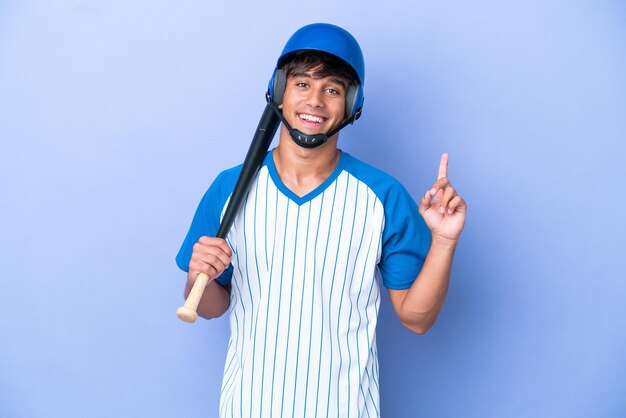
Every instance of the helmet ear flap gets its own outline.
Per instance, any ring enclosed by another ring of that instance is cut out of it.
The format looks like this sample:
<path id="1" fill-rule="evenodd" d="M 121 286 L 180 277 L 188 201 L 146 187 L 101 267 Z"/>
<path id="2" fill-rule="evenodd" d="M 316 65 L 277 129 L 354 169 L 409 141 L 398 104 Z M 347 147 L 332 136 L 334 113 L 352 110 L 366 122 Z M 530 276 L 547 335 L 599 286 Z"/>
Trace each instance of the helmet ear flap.
<path id="1" fill-rule="evenodd" d="M 346 93 L 346 103 L 345 118 L 351 117 L 357 109 L 355 109 L 355 105 L 359 91 L 359 85 L 350 85 Z"/>
<path id="2" fill-rule="evenodd" d="M 282 69 L 278 68 L 275 72 L 273 79 L 273 85 L 272 83 L 273 91 L 271 95 L 273 103 L 277 106 L 281 105 L 283 101 L 284 94 L 286 86 L 286 75 Z"/>

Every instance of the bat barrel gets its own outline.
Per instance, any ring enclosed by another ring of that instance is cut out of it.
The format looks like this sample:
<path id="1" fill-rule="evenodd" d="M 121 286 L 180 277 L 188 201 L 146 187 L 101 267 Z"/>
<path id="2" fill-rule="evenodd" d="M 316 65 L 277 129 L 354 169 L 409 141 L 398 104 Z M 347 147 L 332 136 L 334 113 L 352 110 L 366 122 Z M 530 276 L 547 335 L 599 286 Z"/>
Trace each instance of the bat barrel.
<path id="1" fill-rule="evenodd" d="M 228 206 L 222 219 L 217 235 L 221 239 L 226 237 L 239 210 L 246 196 L 253 179 L 256 175 L 275 134 L 280 121 L 276 114 L 268 104 L 265 109 L 262 115 L 245 159 L 243 165 Z"/>

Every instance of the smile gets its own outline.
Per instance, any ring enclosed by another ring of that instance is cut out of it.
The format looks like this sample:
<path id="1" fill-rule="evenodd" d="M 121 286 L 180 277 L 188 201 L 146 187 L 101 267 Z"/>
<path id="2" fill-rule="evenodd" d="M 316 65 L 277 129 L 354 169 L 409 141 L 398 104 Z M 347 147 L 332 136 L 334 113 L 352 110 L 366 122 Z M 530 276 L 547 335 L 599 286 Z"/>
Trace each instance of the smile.
<path id="1" fill-rule="evenodd" d="M 323 123 L 326 119 L 326 118 L 319 116 L 312 115 L 303 113 L 299 113 L 298 116 L 300 119 L 311 122 L 319 123 Z"/>

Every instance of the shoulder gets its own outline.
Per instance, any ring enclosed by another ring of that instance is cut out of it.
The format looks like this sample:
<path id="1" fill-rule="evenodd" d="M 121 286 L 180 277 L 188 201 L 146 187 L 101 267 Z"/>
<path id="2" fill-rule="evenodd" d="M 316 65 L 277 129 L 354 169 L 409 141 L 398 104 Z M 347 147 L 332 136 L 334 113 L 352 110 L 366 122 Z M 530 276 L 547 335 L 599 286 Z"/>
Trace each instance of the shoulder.
<path id="1" fill-rule="evenodd" d="M 219 185 L 224 184 L 235 183 L 240 173 L 242 168 L 242 164 L 239 165 L 235 166 L 228 169 L 224 170 L 218 174 L 213 183 Z"/>
<path id="2" fill-rule="evenodd" d="M 242 164 L 237 166 L 224 170 L 217 175 L 206 192 L 205 197 L 213 200 L 217 199 L 221 201 L 225 201 L 229 197 L 233 190 L 242 168 Z"/>
<path id="3" fill-rule="evenodd" d="M 232 193 L 238 180 L 244 164 L 239 164 L 239 165 L 229 168 L 220 172 L 210 185 L 204 196 L 204 200 L 210 201 L 216 204 L 220 208 L 224 205 Z M 262 167 L 268 164 L 268 162 L 271 158 L 271 151 L 268 151 L 261 165 Z"/>
<path id="4" fill-rule="evenodd" d="M 402 184 L 391 175 L 344 152 L 344 170 L 357 179 L 362 182 L 384 203 L 391 198 L 400 194 L 408 197 L 408 193 Z"/>

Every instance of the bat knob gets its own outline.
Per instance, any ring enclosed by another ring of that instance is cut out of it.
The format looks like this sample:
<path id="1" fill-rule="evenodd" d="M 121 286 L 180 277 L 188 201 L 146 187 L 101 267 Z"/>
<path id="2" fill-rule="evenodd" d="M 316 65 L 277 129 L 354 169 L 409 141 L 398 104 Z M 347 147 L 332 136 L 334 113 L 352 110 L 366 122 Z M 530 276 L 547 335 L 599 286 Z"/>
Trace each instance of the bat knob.
<path id="1" fill-rule="evenodd" d="M 178 318 L 186 322 L 191 323 L 195 322 L 197 318 L 197 314 L 196 311 L 184 306 L 181 307 L 176 310 L 176 314 Z"/>

